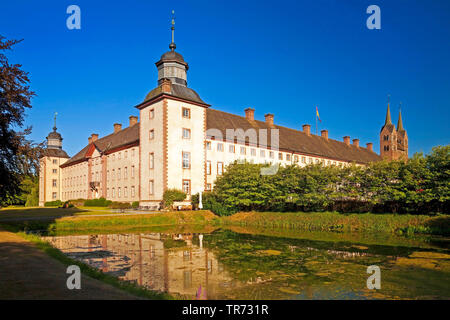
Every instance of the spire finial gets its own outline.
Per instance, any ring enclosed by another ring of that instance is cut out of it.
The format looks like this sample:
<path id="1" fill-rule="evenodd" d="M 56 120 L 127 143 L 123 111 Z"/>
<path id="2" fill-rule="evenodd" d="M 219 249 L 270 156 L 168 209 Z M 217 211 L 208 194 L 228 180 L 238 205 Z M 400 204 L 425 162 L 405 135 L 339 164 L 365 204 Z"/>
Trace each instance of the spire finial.
<path id="1" fill-rule="evenodd" d="M 388 99 L 387 110 L 385 122 L 385 125 L 392 124 L 390 112 L 390 94 L 388 94 Z"/>
<path id="2" fill-rule="evenodd" d="M 397 129 L 398 131 L 402 131 L 404 130 L 402 121 L 402 117 L 401 110 L 402 104 L 400 101 L 399 110 L 399 116 L 398 120 Z"/>
<path id="3" fill-rule="evenodd" d="M 174 37 L 175 23 L 175 12 L 176 11 L 172 10 L 172 19 L 171 24 L 172 24 L 171 28 L 172 36 L 172 41 L 169 46 L 169 48 L 172 52 L 173 51 L 176 49 L 176 45 L 174 41 Z"/>
<path id="4" fill-rule="evenodd" d="M 56 125 L 56 118 L 58 114 L 56 111 L 54 114 L 54 125 L 53 129 L 55 132 L 57 128 Z"/>

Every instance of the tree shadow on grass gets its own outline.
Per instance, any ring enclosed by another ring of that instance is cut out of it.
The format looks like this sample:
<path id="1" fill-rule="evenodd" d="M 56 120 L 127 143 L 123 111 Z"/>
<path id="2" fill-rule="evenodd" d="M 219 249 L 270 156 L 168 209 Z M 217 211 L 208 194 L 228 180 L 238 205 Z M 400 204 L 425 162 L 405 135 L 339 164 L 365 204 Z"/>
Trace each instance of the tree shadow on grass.
<path id="1" fill-rule="evenodd" d="M 49 231 L 51 225 L 55 223 L 57 219 L 70 216 L 74 216 L 79 213 L 85 212 L 89 211 L 77 208 L 50 208 L 46 207 L 40 208 L 20 208 L 2 209 L 0 212 L 0 226 L 9 231 L 16 232 L 24 231 L 27 232 L 36 232 L 45 233 Z"/>

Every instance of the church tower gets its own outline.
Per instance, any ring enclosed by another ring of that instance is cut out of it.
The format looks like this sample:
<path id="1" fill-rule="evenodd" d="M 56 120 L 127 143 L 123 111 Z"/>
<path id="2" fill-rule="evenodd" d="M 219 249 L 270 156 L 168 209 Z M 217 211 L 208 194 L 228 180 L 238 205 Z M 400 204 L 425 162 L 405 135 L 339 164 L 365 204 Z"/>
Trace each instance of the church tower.
<path id="1" fill-rule="evenodd" d="M 390 106 L 389 95 L 388 97 L 388 102 L 385 123 L 382 128 L 380 134 L 380 154 L 383 159 L 390 160 L 397 160 L 401 159 L 406 160 L 408 159 L 408 138 L 402 122 L 401 111 L 399 113 L 399 117 L 398 121 L 397 130 L 391 119 Z"/>
<path id="2" fill-rule="evenodd" d="M 397 144 L 398 158 L 400 159 L 407 160 L 408 158 L 408 138 L 407 133 L 403 126 L 401 110 L 401 103 L 400 105 L 399 116 L 398 120 L 397 129 Z"/>
<path id="3" fill-rule="evenodd" d="M 53 131 L 48 134 L 47 138 L 47 146 L 44 150 L 42 155 L 39 160 L 40 165 L 39 176 L 39 206 L 44 206 L 45 202 L 53 201 L 62 199 L 62 174 L 60 166 L 70 158 L 62 148 L 62 139 L 61 134 L 57 132 L 56 121 L 57 112 L 55 114 Z"/>

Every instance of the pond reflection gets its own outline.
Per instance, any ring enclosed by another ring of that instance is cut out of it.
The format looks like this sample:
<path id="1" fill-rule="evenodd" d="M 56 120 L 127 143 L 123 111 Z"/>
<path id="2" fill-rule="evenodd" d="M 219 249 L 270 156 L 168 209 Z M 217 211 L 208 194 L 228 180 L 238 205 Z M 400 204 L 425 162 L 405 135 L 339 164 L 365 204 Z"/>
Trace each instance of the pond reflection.
<path id="1" fill-rule="evenodd" d="M 261 235 L 237 233 L 229 230 L 218 230 L 209 234 L 189 233 L 154 233 L 83 235 L 45 237 L 52 245 L 71 257 L 97 268 L 103 272 L 150 289 L 169 293 L 179 298 L 190 299 L 426 299 L 449 298 L 450 255 L 447 249 L 422 249 L 414 247 L 364 245 L 350 242 L 335 242 L 300 239 L 290 239 Z M 379 265 L 382 271 L 382 290 L 366 289 L 367 265 Z"/>

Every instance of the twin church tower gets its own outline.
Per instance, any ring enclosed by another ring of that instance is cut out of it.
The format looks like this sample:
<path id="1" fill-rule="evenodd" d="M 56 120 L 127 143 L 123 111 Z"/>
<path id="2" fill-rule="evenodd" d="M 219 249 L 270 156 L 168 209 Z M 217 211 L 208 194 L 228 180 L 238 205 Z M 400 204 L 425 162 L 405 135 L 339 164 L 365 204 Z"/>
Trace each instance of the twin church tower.
<path id="1" fill-rule="evenodd" d="M 392 123 L 390 111 L 390 104 L 388 100 L 387 112 L 386 115 L 385 123 L 382 128 L 380 134 L 380 155 L 383 159 L 390 160 L 408 160 L 408 138 L 407 133 L 403 126 L 401 111 L 400 108 L 397 129 L 393 123 Z"/>

